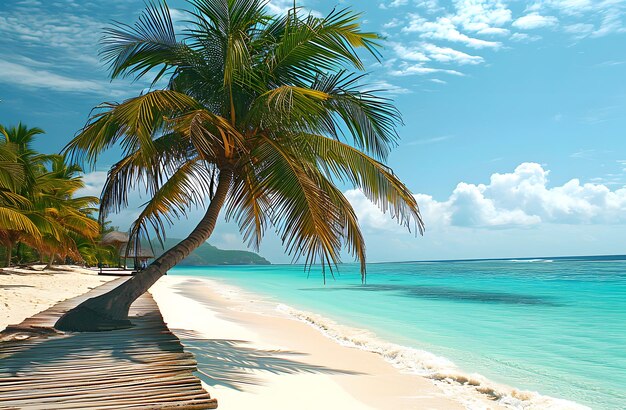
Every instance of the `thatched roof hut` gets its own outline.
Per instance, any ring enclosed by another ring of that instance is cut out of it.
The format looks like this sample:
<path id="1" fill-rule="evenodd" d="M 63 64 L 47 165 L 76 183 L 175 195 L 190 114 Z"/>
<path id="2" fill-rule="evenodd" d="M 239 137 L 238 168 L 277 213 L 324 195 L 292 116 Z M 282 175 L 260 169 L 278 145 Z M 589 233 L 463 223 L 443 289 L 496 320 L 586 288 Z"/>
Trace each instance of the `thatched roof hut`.
<path id="1" fill-rule="evenodd" d="M 154 254 L 151 249 L 147 248 L 142 248 L 138 249 L 138 252 L 136 253 L 134 248 L 130 248 L 127 258 L 132 259 L 136 258 L 141 260 L 150 259 L 154 258 Z"/>
<path id="2" fill-rule="evenodd" d="M 113 245 L 119 248 L 122 245 L 128 243 L 130 239 L 128 234 L 124 232 L 115 231 L 107 233 L 103 236 L 101 240 L 101 244 L 106 245 Z"/>

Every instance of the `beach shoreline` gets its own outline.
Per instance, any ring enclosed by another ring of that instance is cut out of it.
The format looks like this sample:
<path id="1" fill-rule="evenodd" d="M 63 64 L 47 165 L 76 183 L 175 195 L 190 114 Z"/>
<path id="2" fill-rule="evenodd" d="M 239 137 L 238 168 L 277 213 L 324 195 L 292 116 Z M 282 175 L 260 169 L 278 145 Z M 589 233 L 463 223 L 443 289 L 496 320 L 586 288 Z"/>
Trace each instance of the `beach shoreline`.
<path id="1" fill-rule="evenodd" d="M 219 400 L 221 408 L 246 408 L 250 405 L 260 409 L 317 408 L 321 407 L 360 409 L 499 409 L 510 408 L 496 401 L 495 397 L 466 389 L 459 395 L 457 383 L 430 378 L 395 366 L 380 353 L 352 347 L 330 337 L 318 328 L 297 317 L 283 305 L 277 309 L 277 304 L 217 280 L 171 275 L 161 279 L 150 290 L 160 308 L 165 321 L 187 349 L 196 355 L 201 378 L 210 394 Z M 229 359 L 220 359 L 220 354 Z"/>
<path id="2" fill-rule="evenodd" d="M 318 314 L 302 311 L 219 280 L 179 275 L 168 275 L 161 279 L 150 289 L 168 326 L 180 339 L 186 350 L 194 354 L 198 362 L 199 376 L 206 390 L 220 401 L 220 408 L 286 409 L 290 408 L 409 409 L 587 409 L 575 403 L 499 385 L 479 376 L 461 372 L 445 359 L 428 353 L 378 340 L 372 333 L 365 330 L 346 327 Z M 0 329 L 23 320 L 65 299 L 77 296 L 116 277 L 99 277 L 96 271 L 63 265 L 51 271 L 4 270 L 0 276 L 1 300 Z"/>

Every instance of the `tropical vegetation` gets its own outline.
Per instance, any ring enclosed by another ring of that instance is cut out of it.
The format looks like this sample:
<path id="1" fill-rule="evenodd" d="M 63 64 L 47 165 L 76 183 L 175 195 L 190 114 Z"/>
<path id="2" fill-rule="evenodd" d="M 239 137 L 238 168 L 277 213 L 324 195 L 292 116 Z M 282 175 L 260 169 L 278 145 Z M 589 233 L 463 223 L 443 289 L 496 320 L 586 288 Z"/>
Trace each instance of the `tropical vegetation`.
<path id="1" fill-rule="evenodd" d="M 330 270 L 339 262 L 343 247 L 359 261 L 365 278 L 366 247 L 354 210 L 338 186 L 353 184 L 384 211 L 389 211 L 400 224 L 421 231 L 423 227 L 417 204 L 410 191 L 384 163 L 397 138 L 396 129 L 402 119 L 391 101 L 364 86 L 364 58 L 379 59 L 379 35 L 361 30 L 360 15 L 348 9 L 335 9 L 322 18 L 294 7 L 285 15 L 269 16 L 263 0 L 190 0 L 184 29 L 177 33 L 167 3 L 150 3 L 134 25 L 116 23 L 104 32 L 102 59 L 109 65 L 111 78 L 128 77 L 152 84 L 148 91 L 119 103 L 102 103 L 79 134 L 66 146 L 69 157 L 92 164 L 105 149 L 121 147 L 123 158 L 111 167 L 101 198 L 100 219 L 128 205 L 130 192 L 147 191 L 149 199 L 130 231 L 134 239 L 153 235 L 162 240 L 170 223 L 196 206 L 206 211 L 191 234 L 162 255 L 146 269 L 107 294 L 86 301 L 58 320 L 56 328 L 70 330 L 99 330 L 130 326 L 127 316 L 130 304 L 169 270 L 209 238 L 223 209 L 226 219 L 236 221 L 246 242 L 257 250 L 267 229 L 276 230 L 288 253 L 309 265 L 317 263 Z"/>
<path id="2" fill-rule="evenodd" d="M 0 246 L 2 250 L 3 266 L 9 266 L 14 263 L 44 262 L 49 265 L 56 261 L 70 260 L 76 263 L 95 264 L 101 259 L 109 256 L 110 251 L 99 246 L 97 240 L 101 232 L 100 225 L 96 218 L 98 198 L 78 195 L 78 191 L 83 187 L 82 170 L 78 165 L 68 162 L 67 156 L 43 154 L 33 149 L 33 141 L 36 136 L 44 132 L 38 128 L 30 128 L 20 123 L 16 126 L 8 127 L 0 126 Z"/>

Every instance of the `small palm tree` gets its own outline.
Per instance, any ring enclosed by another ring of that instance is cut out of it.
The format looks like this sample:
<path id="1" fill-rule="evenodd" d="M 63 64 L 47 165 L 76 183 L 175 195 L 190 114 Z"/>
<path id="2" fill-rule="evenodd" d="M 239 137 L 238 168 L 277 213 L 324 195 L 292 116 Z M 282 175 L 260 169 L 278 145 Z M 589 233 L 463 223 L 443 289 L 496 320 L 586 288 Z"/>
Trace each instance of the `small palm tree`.
<path id="1" fill-rule="evenodd" d="M 360 87 L 364 65 L 356 50 L 360 48 L 378 58 L 378 35 L 360 30 L 359 15 L 349 10 L 334 10 L 325 17 L 305 15 L 294 7 L 286 16 L 268 16 L 263 0 L 190 0 L 188 30 L 177 36 L 166 3 L 150 4 L 133 27 L 120 23 L 106 31 L 102 56 L 110 64 L 111 78 L 126 76 L 151 79 L 153 90 L 120 103 L 104 103 L 67 147 L 68 152 L 92 164 L 101 152 L 116 145 L 123 149 L 123 158 L 111 168 L 101 197 L 100 219 L 128 204 L 128 194 L 138 187 L 147 190 L 150 198 L 130 231 L 135 241 L 154 231 L 160 240 L 171 222 L 194 206 L 206 207 L 206 212 L 190 235 L 161 256 L 146 269 L 107 294 L 86 301 L 60 319 L 56 328 L 68 330 L 99 330 L 128 326 L 127 316 L 130 304 L 169 270 L 209 238 L 223 207 L 226 218 L 237 221 L 244 238 L 257 250 L 266 228 L 276 229 L 289 253 L 309 264 L 318 263 L 331 267 L 338 262 L 343 244 L 361 263 L 361 272 L 365 275 L 365 245 L 353 208 L 335 184 L 339 181 L 359 187 L 367 197 L 408 227 L 414 223 L 421 233 L 422 223 L 415 199 L 405 186 L 383 162 L 397 137 L 396 128 L 401 116 L 390 101 Z"/>

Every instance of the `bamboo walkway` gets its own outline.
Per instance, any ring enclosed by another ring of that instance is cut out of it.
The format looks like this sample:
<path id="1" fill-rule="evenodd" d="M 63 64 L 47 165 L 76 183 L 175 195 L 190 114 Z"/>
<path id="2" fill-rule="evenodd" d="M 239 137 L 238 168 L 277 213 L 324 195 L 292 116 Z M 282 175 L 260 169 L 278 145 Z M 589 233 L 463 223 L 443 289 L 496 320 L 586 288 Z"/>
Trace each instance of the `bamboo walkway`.
<path id="1" fill-rule="evenodd" d="M 128 279 L 121 278 L 107 283 L 81 296 L 64 301 L 0 333 L 0 409 L 217 409 L 217 402 L 202 388 L 200 380 L 192 374 L 197 370 L 193 354 L 184 351 L 179 339 L 167 328 L 152 296 L 147 292 L 132 305 L 130 315 L 135 327 L 107 332 L 85 333 L 60 333 L 51 328 L 62 314 L 87 298 L 106 292 Z"/>

